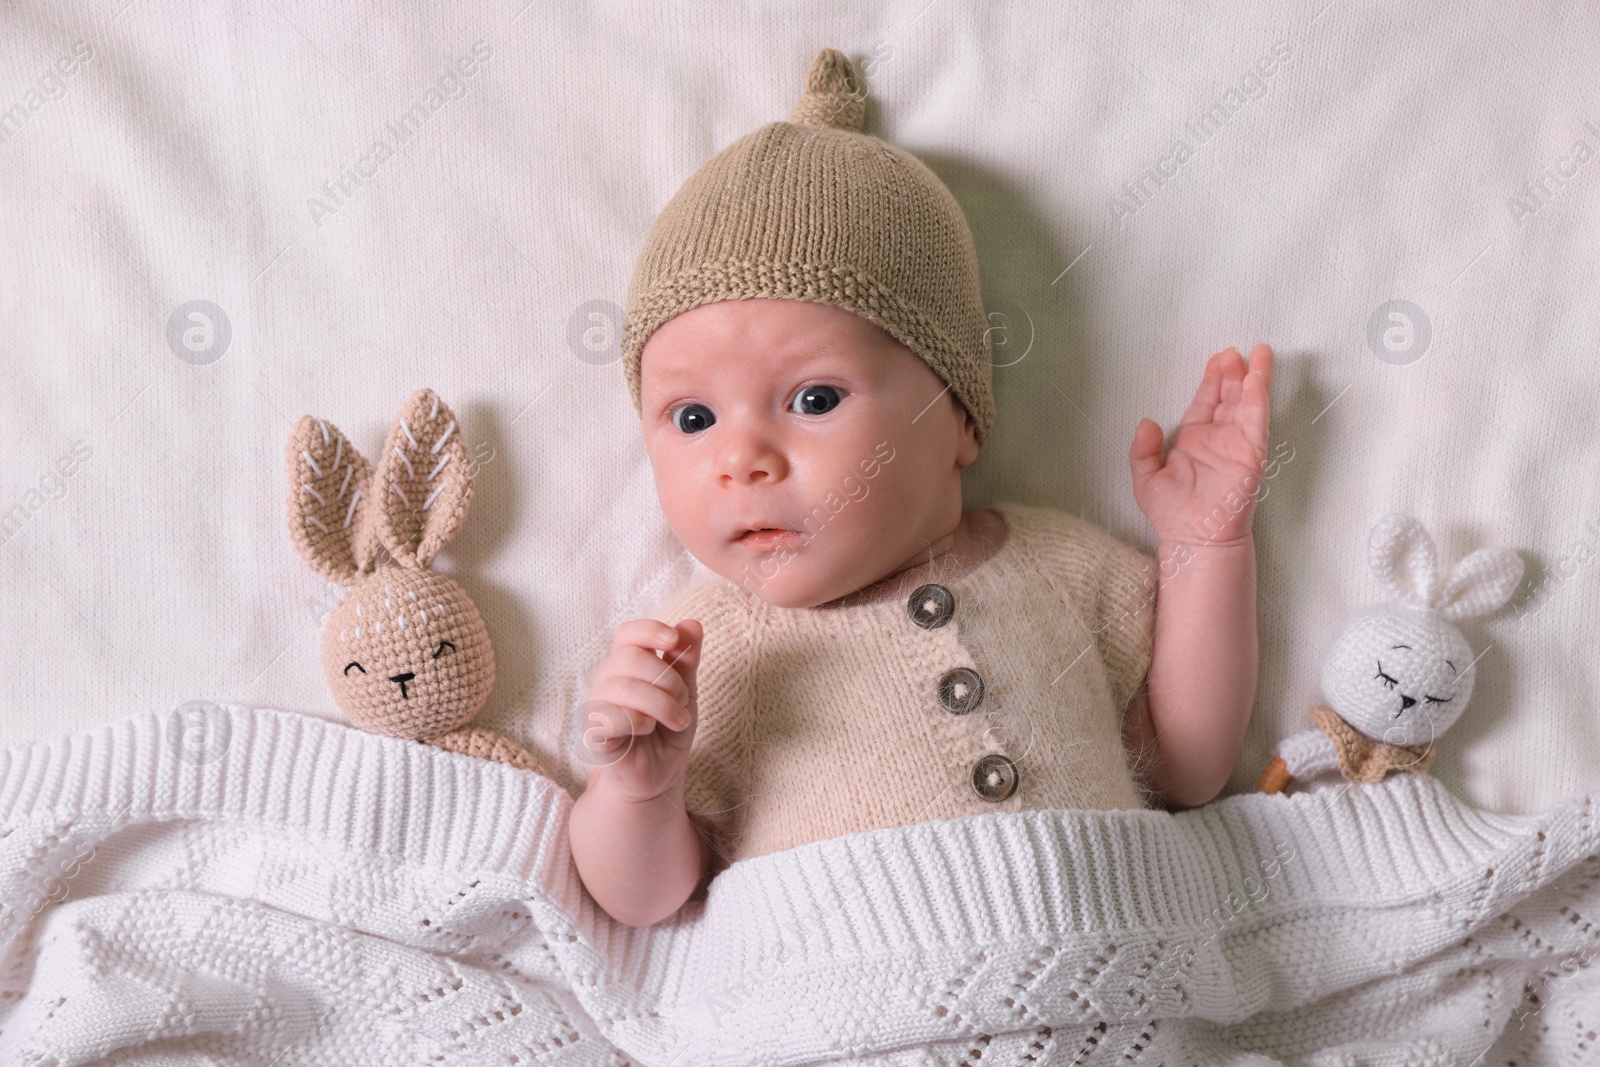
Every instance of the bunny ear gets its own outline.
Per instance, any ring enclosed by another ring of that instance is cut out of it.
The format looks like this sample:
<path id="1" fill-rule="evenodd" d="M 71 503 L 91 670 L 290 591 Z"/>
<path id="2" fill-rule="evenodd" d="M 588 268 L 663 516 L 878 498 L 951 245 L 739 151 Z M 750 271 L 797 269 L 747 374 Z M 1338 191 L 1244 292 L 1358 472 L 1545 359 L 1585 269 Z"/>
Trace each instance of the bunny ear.
<path id="1" fill-rule="evenodd" d="M 313 570 L 337 584 L 351 586 L 359 575 L 371 569 L 379 547 L 369 505 L 372 467 L 336 426 L 307 414 L 294 426 L 287 445 L 288 471 L 287 512 L 289 534 L 297 550 Z"/>
<path id="2" fill-rule="evenodd" d="M 1455 621 L 1492 613 L 1508 601 L 1522 581 L 1525 566 L 1517 552 L 1511 549 L 1480 549 L 1467 556 L 1453 568 L 1435 606 L 1448 620 Z"/>
<path id="3" fill-rule="evenodd" d="M 398 564 L 415 569 L 428 569 L 439 551 L 456 535 L 466 516 L 473 490 L 468 452 L 453 412 L 430 388 L 417 390 L 403 407 L 391 429 L 374 476 L 374 492 L 379 501 L 378 532 L 383 544 Z"/>
<path id="4" fill-rule="evenodd" d="M 1431 537 L 1421 523 L 1411 517 L 1391 512 L 1383 516 L 1374 527 L 1369 543 L 1369 565 L 1379 580 L 1401 600 L 1425 606 L 1433 604 L 1439 581 L 1436 551 Z"/>

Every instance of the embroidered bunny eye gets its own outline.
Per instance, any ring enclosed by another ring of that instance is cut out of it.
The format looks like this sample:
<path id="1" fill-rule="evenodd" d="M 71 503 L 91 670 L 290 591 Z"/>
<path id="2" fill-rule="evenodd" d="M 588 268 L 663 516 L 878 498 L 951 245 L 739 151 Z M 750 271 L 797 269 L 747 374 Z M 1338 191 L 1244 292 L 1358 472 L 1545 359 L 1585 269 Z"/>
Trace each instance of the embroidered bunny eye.
<path id="1" fill-rule="evenodd" d="M 456 651 L 456 646 L 451 642 L 447 640 L 441 642 L 438 648 L 434 654 L 433 658 L 436 659 L 443 653 L 446 647 L 449 647 L 451 651 Z"/>
<path id="2" fill-rule="evenodd" d="M 670 417 L 674 426 L 686 434 L 695 434 L 713 426 L 717 418 L 708 406 L 698 403 L 691 403 L 673 410 Z"/>
<path id="3" fill-rule="evenodd" d="M 820 415 L 838 406 L 842 401 L 839 390 L 835 387 L 827 385 L 815 385 L 802 388 L 796 395 L 789 409 L 797 414 Z"/>
<path id="4" fill-rule="evenodd" d="M 1397 684 L 1397 679 L 1383 672 L 1381 665 L 1381 661 L 1378 661 L 1378 672 L 1375 677 L 1383 679 L 1386 687 L 1392 690 Z"/>
<path id="5" fill-rule="evenodd" d="M 1450 702 L 1454 698 L 1438 698 L 1426 695 L 1425 694 L 1424 701 L 1428 704 L 1436 704 Z"/>
<path id="6" fill-rule="evenodd" d="M 344 675 L 348 676 L 349 670 L 353 667 L 360 671 L 363 674 L 367 673 L 363 667 L 357 661 L 353 661 L 344 668 Z"/>

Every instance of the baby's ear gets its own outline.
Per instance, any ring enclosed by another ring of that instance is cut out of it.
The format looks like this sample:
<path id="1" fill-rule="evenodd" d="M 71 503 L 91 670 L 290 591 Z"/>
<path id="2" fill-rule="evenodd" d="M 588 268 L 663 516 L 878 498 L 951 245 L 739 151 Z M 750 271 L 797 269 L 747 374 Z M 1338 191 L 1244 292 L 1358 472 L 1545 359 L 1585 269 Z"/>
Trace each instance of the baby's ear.
<path id="1" fill-rule="evenodd" d="M 961 437 L 957 458 L 958 467 L 966 467 L 975 461 L 982 447 L 977 442 L 977 429 L 975 421 L 968 410 L 951 394 L 952 398 L 964 420 L 960 431 Z"/>

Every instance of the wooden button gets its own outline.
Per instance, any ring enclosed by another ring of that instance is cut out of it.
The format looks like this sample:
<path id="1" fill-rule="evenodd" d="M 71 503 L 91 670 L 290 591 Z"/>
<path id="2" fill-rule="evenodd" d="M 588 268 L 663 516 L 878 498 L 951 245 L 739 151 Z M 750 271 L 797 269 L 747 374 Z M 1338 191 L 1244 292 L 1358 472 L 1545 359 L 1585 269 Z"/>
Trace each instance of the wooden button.
<path id="1" fill-rule="evenodd" d="M 946 672 L 939 680 L 939 698 L 946 710 L 954 714 L 964 715 L 977 708 L 983 699 L 984 685 L 981 676 L 971 668 L 959 667 Z"/>
<path id="2" fill-rule="evenodd" d="M 945 625 L 953 615 L 954 605 L 954 595 L 944 586 L 936 584 L 924 584 L 912 592 L 907 604 L 909 617 L 920 627 L 931 630 Z"/>
<path id="3" fill-rule="evenodd" d="M 974 789 L 984 800 L 995 802 L 1004 801 L 1014 794 L 1018 785 L 1019 775 L 1016 765 L 1010 758 L 1000 754 L 988 754 L 973 765 L 971 781 Z"/>

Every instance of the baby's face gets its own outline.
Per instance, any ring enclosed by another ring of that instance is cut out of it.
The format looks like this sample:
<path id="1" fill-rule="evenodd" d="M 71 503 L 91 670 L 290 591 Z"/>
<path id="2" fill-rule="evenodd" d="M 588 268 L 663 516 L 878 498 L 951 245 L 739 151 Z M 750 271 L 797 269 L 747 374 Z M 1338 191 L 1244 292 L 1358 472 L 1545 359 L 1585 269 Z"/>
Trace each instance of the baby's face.
<path id="1" fill-rule="evenodd" d="M 669 320 L 655 331 L 641 353 L 642 429 L 664 515 L 686 549 L 707 567 L 779 607 L 807 607 L 831 601 L 917 562 L 919 553 L 955 529 L 962 516 L 960 469 L 977 458 L 975 426 L 952 391 L 917 355 L 867 319 L 831 305 L 789 300 L 745 299 L 704 304 Z M 787 534 L 748 535 L 753 526 L 792 531 Z"/>

